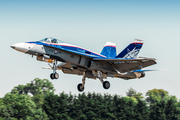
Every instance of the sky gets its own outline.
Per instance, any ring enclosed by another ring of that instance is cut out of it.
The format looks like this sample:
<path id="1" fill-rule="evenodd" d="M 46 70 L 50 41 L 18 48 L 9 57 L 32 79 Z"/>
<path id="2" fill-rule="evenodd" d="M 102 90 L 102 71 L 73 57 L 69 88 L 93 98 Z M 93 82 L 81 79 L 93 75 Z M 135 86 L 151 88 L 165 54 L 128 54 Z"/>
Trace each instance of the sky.
<path id="1" fill-rule="evenodd" d="M 180 45 L 180 2 L 175 0 L 170 1 L 162 0 L 157 1 L 153 0 L 90 0 L 42 0 L 10 0 L 6 1 L 0 1 L 0 36 L 1 42 L 0 53 L 1 57 L 0 82 L 0 97 L 2 97 L 12 89 L 20 84 L 24 85 L 30 82 L 36 78 L 45 79 L 49 79 L 56 89 L 56 95 L 62 92 L 74 94 L 78 94 L 77 86 L 82 80 L 82 76 L 63 74 L 62 71 L 58 71 L 60 76 L 58 80 L 51 80 L 49 76 L 52 71 L 43 69 L 40 67 L 48 67 L 48 63 L 37 61 L 35 57 L 13 50 L 10 45 L 17 43 L 40 40 L 46 37 L 53 37 L 64 41 L 65 42 L 86 48 L 98 53 L 100 53 L 105 43 L 108 41 L 116 43 L 117 47 L 117 54 L 136 38 L 142 38 L 145 42 L 139 54 L 142 57 L 146 57 L 157 58 L 157 64 L 147 68 L 148 69 L 167 69 L 169 70 L 161 71 L 147 72 L 145 77 L 140 79 L 125 80 L 117 78 L 110 78 L 106 79 L 111 83 L 110 89 L 105 90 L 99 80 L 86 79 L 85 89 L 85 93 L 89 92 L 114 94 L 125 96 L 127 90 L 131 87 L 145 96 L 146 92 L 155 88 L 158 89 L 163 89 L 169 92 L 170 95 L 174 95 L 180 100 L 180 62 L 179 64 L 180 56 L 178 53 L 180 50 L 179 43 Z"/>

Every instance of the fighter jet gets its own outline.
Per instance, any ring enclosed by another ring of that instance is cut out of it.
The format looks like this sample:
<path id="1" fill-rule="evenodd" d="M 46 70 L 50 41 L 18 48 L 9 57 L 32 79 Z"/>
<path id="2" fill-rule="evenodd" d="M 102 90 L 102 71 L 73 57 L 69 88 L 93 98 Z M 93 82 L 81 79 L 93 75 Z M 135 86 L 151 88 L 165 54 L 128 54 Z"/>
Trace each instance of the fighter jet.
<path id="1" fill-rule="evenodd" d="M 137 57 L 138 54 L 143 45 L 144 41 L 140 39 L 136 39 L 131 43 L 121 52 L 117 56 L 116 51 L 116 44 L 111 42 L 106 42 L 106 43 L 100 54 L 84 48 L 75 45 L 69 44 L 55 38 L 49 37 L 38 41 L 19 43 L 10 46 L 14 49 L 21 52 L 32 55 L 32 56 L 36 56 L 38 61 L 42 61 L 47 62 L 50 67 L 45 69 L 50 69 L 53 71 L 50 75 L 50 79 L 57 79 L 60 77 L 56 70 L 61 70 L 63 73 L 79 75 L 83 76 L 82 83 L 78 84 L 77 88 L 80 92 L 84 90 L 85 86 L 85 82 L 86 78 L 95 79 L 99 79 L 105 89 L 109 89 L 111 84 L 107 81 L 103 81 L 108 77 L 117 78 L 121 78 L 125 80 L 140 78 L 144 77 L 147 70 L 143 70 L 143 68 L 156 64 L 156 59 L 152 58 L 141 57 Z"/>

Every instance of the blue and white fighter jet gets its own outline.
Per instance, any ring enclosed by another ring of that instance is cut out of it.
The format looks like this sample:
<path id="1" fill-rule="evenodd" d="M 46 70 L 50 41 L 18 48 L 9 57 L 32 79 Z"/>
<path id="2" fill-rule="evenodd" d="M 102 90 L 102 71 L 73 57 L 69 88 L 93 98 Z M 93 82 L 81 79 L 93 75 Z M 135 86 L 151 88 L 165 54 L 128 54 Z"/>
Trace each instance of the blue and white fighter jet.
<path id="1" fill-rule="evenodd" d="M 77 87 L 80 92 L 84 90 L 85 86 L 85 79 L 88 78 L 95 79 L 99 79 L 105 89 L 109 89 L 111 84 L 107 81 L 103 81 L 108 77 L 125 79 L 125 80 L 137 78 L 141 78 L 145 76 L 145 70 L 141 69 L 155 64 L 156 64 L 156 59 L 152 58 L 138 57 L 137 56 L 142 46 L 144 41 L 139 39 L 136 39 L 130 44 L 121 52 L 117 56 L 116 51 L 116 44 L 111 42 L 107 42 L 102 50 L 100 54 L 84 48 L 66 43 L 60 40 L 50 37 L 38 41 L 21 43 L 12 45 L 11 47 L 16 50 L 33 56 L 37 56 L 37 60 L 40 61 L 48 62 L 50 68 L 43 68 L 46 69 L 51 69 L 54 71 L 50 75 L 50 79 L 58 79 L 59 75 L 56 71 L 61 69 L 63 73 L 79 75 L 83 75 L 82 82 Z"/>

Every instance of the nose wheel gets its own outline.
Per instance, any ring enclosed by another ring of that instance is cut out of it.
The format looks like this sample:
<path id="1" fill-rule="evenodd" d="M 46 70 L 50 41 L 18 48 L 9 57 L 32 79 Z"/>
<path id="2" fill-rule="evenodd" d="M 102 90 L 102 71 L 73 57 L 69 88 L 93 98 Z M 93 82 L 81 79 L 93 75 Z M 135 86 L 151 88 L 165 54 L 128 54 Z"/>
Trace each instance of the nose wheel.
<path id="1" fill-rule="evenodd" d="M 53 79 L 58 79 L 59 78 L 59 74 L 56 72 L 57 68 L 64 65 L 66 63 L 61 63 L 57 65 L 57 61 L 56 60 L 53 64 L 53 65 L 52 67 L 49 63 L 49 66 L 53 69 L 53 73 L 50 74 L 50 78 Z"/>
<path id="2" fill-rule="evenodd" d="M 55 72 L 56 73 L 51 73 L 50 76 L 51 79 L 58 79 L 59 78 L 59 74 Z"/>

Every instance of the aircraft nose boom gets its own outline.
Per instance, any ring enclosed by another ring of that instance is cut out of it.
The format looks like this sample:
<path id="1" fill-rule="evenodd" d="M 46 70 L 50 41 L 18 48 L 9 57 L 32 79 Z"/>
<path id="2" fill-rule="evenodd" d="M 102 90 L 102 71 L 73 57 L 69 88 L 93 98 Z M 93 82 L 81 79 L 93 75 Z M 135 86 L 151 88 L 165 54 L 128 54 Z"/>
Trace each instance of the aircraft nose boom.
<path id="1" fill-rule="evenodd" d="M 18 44 L 11 45 L 11 49 L 12 48 L 18 51 L 26 53 L 29 49 L 29 46 L 31 46 L 27 43 L 16 43 Z"/>

